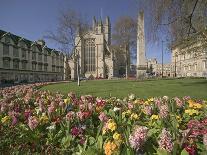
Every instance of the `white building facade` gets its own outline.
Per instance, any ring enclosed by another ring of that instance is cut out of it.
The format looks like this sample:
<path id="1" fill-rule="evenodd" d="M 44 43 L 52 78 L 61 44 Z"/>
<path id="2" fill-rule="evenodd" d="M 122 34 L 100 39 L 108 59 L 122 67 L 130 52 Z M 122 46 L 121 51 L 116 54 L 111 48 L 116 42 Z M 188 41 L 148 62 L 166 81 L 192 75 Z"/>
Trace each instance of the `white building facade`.
<path id="1" fill-rule="evenodd" d="M 185 40 L 185 42 L 175 45 L 172 50 L 171 65 L 171 76 L 176 77 L 207 77 L 207 41 L 205 34 L 207 34 L 207 30 L 205 30 L 205 31 L 201 33 L 201 32 L 192 37 L 188 38 L 188 40 Z"/>

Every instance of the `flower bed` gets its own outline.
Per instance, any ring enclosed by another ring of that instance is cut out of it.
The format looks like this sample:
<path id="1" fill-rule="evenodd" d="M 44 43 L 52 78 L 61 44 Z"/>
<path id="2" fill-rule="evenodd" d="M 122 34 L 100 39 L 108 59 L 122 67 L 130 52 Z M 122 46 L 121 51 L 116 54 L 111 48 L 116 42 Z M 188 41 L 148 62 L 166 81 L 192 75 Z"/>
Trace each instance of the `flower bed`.
<path id="1" fill-rule="evenodd" d="M 41 83 L 39 84 L 34 84 L 11 87 L 0 90 L 0 152 L 6 154 L 24 154 L 28 153 L 53 154 L 107 154 L 105 155 L 116 154 L 130 155 L 137 154 L 152 154 L 156 153 L 160 155 L 175 154 L 207 154 L 206 150 L 207 144 L 207 114 L 206 101 L 192 99 L 188 96 L 181 99 L 176 97 L 171 99 L 165 96 L 161 98 L 151 98 L 147 100 L 136 98 L 133 94 L 122 100 L 113 97 L 106 99 L 96 98 L 89 95 L 78 98 L 73 93 L 69 93 L 67 97 L 58 93 L 54 94 L 48 91 L 41 91 L 35 88 L 48 83 Z"/>

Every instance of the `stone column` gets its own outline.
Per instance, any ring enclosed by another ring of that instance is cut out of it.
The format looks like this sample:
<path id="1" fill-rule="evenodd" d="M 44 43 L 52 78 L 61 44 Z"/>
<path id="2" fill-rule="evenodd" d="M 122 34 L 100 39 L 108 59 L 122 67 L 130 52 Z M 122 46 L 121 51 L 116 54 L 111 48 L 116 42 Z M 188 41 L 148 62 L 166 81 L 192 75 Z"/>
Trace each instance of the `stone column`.
<path id="1" fill-rule="evenodd" d="M 144 13 L 145 12 L 141 11 L 138 16 L 138 21 L 136 22 L 138 22 L 137 26 L 138 24 L 137 31 L 137 77 L 138 79 L 143 78 L 146 76 L 147 65 L 146 61 L 145 46 L 145 42 L 144 25 Z"/>

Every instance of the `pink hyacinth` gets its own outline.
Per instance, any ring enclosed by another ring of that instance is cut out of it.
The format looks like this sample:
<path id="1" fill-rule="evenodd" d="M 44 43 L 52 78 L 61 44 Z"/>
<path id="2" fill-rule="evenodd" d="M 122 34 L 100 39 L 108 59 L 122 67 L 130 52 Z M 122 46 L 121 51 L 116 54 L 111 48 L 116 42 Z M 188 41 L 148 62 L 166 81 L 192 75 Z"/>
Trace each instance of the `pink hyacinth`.
<path id="1" fill-rule="evenodd" d="M 166 118 L 167 117 L 169 113 L 168 106 L 166 105 L 161 105 L 159 111 L 160 109 L 159 116 L 162 118 Z"/>
<path id="2" fill-rule="evenodd" d="M 205 146 L 207 150 L 207 134 L 206 134 L 204 135 L 203 136 L 203 143 Z"/>
<path id="3" fill-rule="evenodd" d="M 128 108 L 131 109 L 134 107 L 132 103 L 130 102 L 128 102 Z"/>
<path id="4" fill-rule="evenodd" d="M 73 120 L 75 113 L 73 111 L 69 111 L 71 112 L 68 112 L 66 116 L 66 120 L 69 121 Z"/>
<path id="5" fill-rule="evenodd" d="M 48 108 L 48 113 L 50 114 L 55 111 L 55 107 L 50 105 Z"/>
<path id="6" fill-rule="evenodd" d="M 33 130 L 37 127 L 38 123 L 38 121 L 36 117 L 32 116 L 28 118 L 28 125 L 31 130 Z"/>
<path id="7" fill-rule="evenodd" d="M 146 141 L 147 140 L 147 136 L 148 128 L 144 126 L 136 126 L 134 129 L 133 133 L 129 136 L 129 142 L 132 148 L 138 151 L 141 147 Z"/>
<path id="8" fill-rule="evenodd" d="M 83 132 L 82 128 L 77 127 L 73 127 L 71 130 L 71 134 L 76 137 L 76 136 L 80 136 L 84 133 Z"/>
<path id="9" fill-rule="evenodd" d="M 182 101 L 177 97 L 174 98 L 174 99 L 176 102 L 177 106 L 181 108 L 182 106 L 183 108 L 183 103 L 184 105 L 183 101 Z"/>
<path id="10" fill-rule="evenodd" d="M 147 115 L 151 115 L 152 113 L 152 106 L 145 106 L 144 109 L 145 114 Z"/>
<path id="11" fill-rule="evenodd" d="M 105 114 L 104 112 L 101 112 L 99 116 L 99 118 L 102 122 L 106 122 L 108 119 L 108 118 Z"/>
<path id="12" fill-rule="evenodd" d="M 164 128 L 162 131 L 163 132 L 159 135 L 160 139 L 158 142 L 159 146 L 159 148 L 163 149 L 169 152 L 172 152 L 173 148 L 173 144 L 170 132 L 168 131 Z"/>

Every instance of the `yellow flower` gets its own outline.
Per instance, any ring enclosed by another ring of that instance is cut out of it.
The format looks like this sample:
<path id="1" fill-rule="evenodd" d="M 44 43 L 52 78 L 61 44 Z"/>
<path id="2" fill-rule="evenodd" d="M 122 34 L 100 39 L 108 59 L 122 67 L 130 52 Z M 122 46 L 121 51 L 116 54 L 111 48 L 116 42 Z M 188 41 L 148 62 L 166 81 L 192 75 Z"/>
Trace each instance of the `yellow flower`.
<path id="1" fill-rule="evenodd" d="M 106 132 L 106 128 L 104 126 L 102 129 L 102 134 L 104 135 Z"/>
<path id="2" fill-rule="evenodd" d="M 3 124 L 6 123 L 8 123 L 10 119 L 10 116 L 6 116 L 2 118 L 1 121 Z"/>
<path id="3" fill-rule="evenodd" d="M 64 103 L 67 104 L 71 103 L 70 102 L 69 103 L 70 99 L 66 98 L 65 100 L 64 98 Z"/>
<path id="4" fill-rule="evenodd" d="M 149 97 L 148 102 L 153 102 L 154 100 L 154 98 L 150 98 Z"/>
<path id="5" fill-rule="evenodd" d="M 144 103 L 145 105 L 149 105 L 149 101 L 145 101 Z"/>
<path id="6" fill-rule="evenodd" d="M 199 113 L 197 110 L 193 109 L 189 109 L 185 110 L 185 113 L 190 115 L 190 116 L 194 114 L 198 115 Z"/>
<path id="7" fill-rule="evenodd" d="M 115 140 L 119 140 L 117 141 L 121 140 L 121 134 L 118 134 L 116 131 L 113 135 L 113 139 Z"/>
<path id="8" fill-rule="evenodd" d="M 153 115 L 149 118 L 152 120 L 156 120 L 159 119 L 159 116 L 157 115 Z"/>
<path id="9" fill-rule="evenodd" d="M 139 104 L 140 102 L 139 98 L 138 100 L 137 98 L 134 102 L 134 104 Z"/>
<path id="10" fill-rule="evenodd" d="M 122 118 L 125 118 L 123 117 L 127 116 L 131 114 L 131 110 L 126 110 L 128 111 L 124 111 L 122 114 Z"/>
<path id="11" fill-rule="evenodd" d="M 109 130 L 110 129 L 112 131 L 116 130 L 117 126 L 115 122 L 114 122 L 111 118 L 108 122 L 107 126 Z"/>
<path id="12" fill-rule="evenodd" d="M 136 113 L 132 113 L 130 119 L 131 119 L 134 120 L 132 119 L 137 120 L 138 119 L 138 115 Z"/>
<path id="13" fill-rule="evenodd" d="M 179 123 L 182 121 L 181 117 L 177 115 L 176 114 L 176 118 Z"/>
<path id="14" fill-rule="evenodd" d="M 188 100 L 189 106 L 189 108 L 200 109 L 202 108 L 202 105 L 200 103 L 196 103 L 196 102 L 192 100 Z"/>
<path id="15" fill-rule="evenodd" d="M 115 142 L 107 141 L 109 142 L 105 143 L 104 148 L 105 154 L 108 155 L 112 155 L 115 150 L 117 149 L 117 144 L 116 146 Z"/>
<path id="16" fill-rule="evenodd" d="M 48 123 L 49 119 L 44 113 L 40 118 L 40 122 L 44 123 Z"/>

